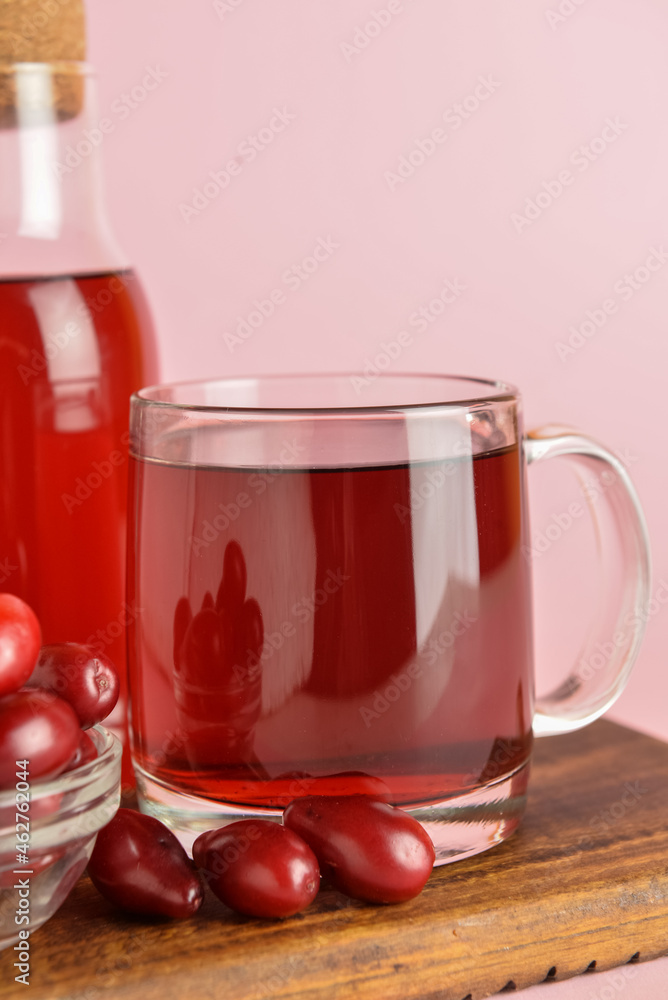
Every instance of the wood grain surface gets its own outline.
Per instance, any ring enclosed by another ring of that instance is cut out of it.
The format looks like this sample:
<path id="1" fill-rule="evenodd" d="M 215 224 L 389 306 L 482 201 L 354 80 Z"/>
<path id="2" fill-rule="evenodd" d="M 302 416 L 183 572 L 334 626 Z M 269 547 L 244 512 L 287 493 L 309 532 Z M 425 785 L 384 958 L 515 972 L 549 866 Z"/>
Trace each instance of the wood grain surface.
<path id="1" fill-rule="evenodd" d="M 208 892 L 202 912 L 188 922 L 170 923 L 128 919 L 112 909 L 83 877 L 57 915 L 30 938 L 32 956 L 30 989 L 14 984 L 11 953 L 0 954 L 0 997 L 28 996 L 33 1000 L 203 1000 L 216 997 L 231 1000 L 403 1000 L 478 1000 L 503 989 L 520 989 L 547 979 L 560 979 L 668 954 L 668 745 L 602 720 L 581 733 L 538 741 L 535 752 L 529 806 L 522 829 L 507 842 L 482 855 L 436 869 L 420 898 L 394 907 L 372 907 L 351 901 L 332 891 L 323 891 L 306 913 L 282 922 L 262 922 L 235 916 Z"/>

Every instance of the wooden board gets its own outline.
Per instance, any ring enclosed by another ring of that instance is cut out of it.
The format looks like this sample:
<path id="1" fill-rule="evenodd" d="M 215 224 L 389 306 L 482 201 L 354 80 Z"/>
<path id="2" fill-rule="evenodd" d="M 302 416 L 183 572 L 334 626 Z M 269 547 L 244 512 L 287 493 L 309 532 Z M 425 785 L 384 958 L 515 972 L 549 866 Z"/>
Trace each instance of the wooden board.
<path id="1" fill-rule="evenodd" d="M 202 911 L 188 922 L 151 924 L 121 916 L 99 897 L 85 876 L 56 916 L 31 937 L 31 1000 L 196 1000 L 219 997 L 228 1000 L 395 1000 L 479 1000 L 513 984 L 518 989 L 552 978 L 559 980 L 585 972 L 593 964 L 599 970 L 668 953 L 668 745 L 602 720 L 581 733 L 537 742 L 529 806 L 524 825 L 513 838 L 489 852 L 436 870 L 420 898 L 395 907 L 371 907 L 350 901 L 332 891 L 324 891 L 306 913 L 284 922 L 260 922 L 234 916 L 209 893 Z M 23 986 L 13 984 L 12 959 L 7 951 L 0 956 L 0 996 L 23 996 Z"/>

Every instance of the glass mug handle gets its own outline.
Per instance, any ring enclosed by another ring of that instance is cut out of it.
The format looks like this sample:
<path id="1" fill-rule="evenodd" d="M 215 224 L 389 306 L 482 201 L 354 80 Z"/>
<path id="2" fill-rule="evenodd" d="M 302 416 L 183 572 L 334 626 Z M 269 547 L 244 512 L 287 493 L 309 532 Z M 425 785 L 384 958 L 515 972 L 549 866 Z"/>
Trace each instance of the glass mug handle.
<path id="1" fill-rule="evenodd" d="M 549 458 L 566 457 L 582 472 L 599 477 L 585 494 L 597 532 L 599 554 L 605 563 L 602 585 L 604 604 L 579 653 L 576 665 L 565 682 L 549 694 L 537 700 L 533 726 L 536 737 L 570 732 L 582 728 L 603 714 L 619 696 L 627 681 L 645 631 L 650 595 L 650 559 L 647 529 L 637 494 L 622 462 L 613 454 L 591 439 L 568 430 L 544 428 L 529 433 L 524 442 L 527 463 L 532 464 Z M 606 528 L 602 523 L 601 513 L 607 515 L 612 524 Z"/>

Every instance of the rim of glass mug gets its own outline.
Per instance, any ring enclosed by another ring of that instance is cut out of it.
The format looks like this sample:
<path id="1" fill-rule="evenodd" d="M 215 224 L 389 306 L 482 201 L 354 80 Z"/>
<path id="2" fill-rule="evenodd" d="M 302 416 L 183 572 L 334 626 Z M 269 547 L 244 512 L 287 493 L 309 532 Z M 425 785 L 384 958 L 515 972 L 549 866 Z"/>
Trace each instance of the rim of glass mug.
<path id="1" fill-rule="evenodd" d="M 391 410 L 424 409 L 436 407 L 468 408 L 483 403 L 494 403 L 521 399 L 521 394 L 517 387 L 505 381 L 472 376 L 422 372 L 380 373 L 367 376 L 360 372 L 342 371 L 329 373 L 275 373 L 255 375 L 237 375 L 219 379 L 185 380 L 144 387 L 131 397 L 136 405 L 161 406 L 183 410 L 295 414 L 306 413 L 368 413 Z M 411 401 L 398 397 L 392 401 L 346 402 L 339 404 L 323 404 L 316 399 L 304 405 L 229 402 L 210 400 L 191 402 L 179 396 L 194 391 L 209 392 L 248 389 L 254 384 L 279 385 L 298 384 L 302 386 L 329 383 L 346 386 L 350 393 L 359 396 L 361 389 L 354 380 L 363 380 L 365 392 L 381 383 L 385 388 L 393 381 L 400 390 L 412 382 L 422 386 L 428 382 L 438 386 L 458 384 L 469 387 L 480 386 L 482 391 L 473 395 L 464 393 L 445 398 L 437 392 L 427 398 Z"/>

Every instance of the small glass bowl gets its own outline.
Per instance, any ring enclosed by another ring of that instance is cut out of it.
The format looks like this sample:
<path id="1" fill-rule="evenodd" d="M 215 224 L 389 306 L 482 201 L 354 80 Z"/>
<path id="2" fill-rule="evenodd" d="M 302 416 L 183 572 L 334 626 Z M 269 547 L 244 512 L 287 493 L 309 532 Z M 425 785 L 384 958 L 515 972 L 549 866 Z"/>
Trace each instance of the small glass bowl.
<path id="1" fill-rule="evenodd" d="M 17 776 L 17 789 L 0 790 L 0 951 L 18 941 L 20 930 L 33 932 L 50 918 L 64 901 L 85 868 L 93 848 L 97 832 L 112 819 L 119 805 L 122 747 L 117 737 L 99 725 L 87 730 L 97 752 L 95 758 L 51 780 L 29 782 L 28 794 L 23 783 Z M 17 848 L 25 842 L 27 850 L 25 855 Z M 20 860 L 26 855 L 27 864 Z M 24 812 L 27 801 L 30 809 Z"/>

